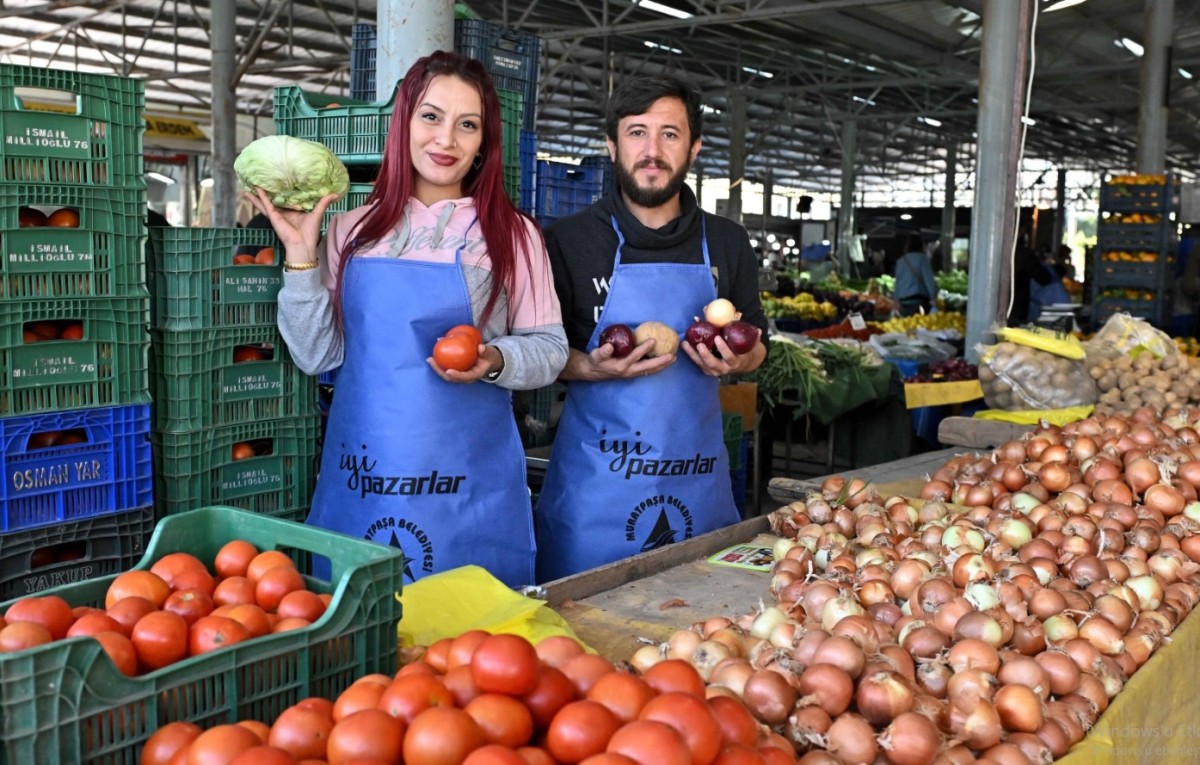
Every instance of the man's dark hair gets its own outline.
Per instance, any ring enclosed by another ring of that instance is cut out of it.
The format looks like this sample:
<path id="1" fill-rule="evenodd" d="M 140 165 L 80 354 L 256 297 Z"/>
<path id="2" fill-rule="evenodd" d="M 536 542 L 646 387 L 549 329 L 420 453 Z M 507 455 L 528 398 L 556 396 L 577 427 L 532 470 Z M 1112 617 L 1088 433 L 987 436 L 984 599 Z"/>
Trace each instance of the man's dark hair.
<path id="1" fill-rule="evenodd" d="M 690 137 L 689 145 L 700 139 L 702 132 L 702 94 L 695 84 L 683 78 L 672 75 L 633 76 L 621 84 L 609 99 L 606 110 L 605 127 L 607 136 L 616 141 L 619 121 L 624 117 L 643 114 L 658 100 L 665 97 L 677 98 L 683 102 L 687 114 Z"/>
<path id="2" fill-rule="evenodd" d="M 924 243 L 919 234 L 911 233 L 907 235 L 905 240 L 903 254 L 914 252 L 924 252 Z"/>

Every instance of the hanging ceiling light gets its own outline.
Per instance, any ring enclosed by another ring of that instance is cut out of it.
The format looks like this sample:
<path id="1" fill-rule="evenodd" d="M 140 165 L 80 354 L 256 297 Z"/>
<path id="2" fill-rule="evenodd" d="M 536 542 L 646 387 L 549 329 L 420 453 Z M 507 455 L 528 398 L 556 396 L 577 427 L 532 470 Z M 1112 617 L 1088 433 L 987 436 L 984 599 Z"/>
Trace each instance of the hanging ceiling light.
<path id="1" fill-rule="evenodd" d="M 685 19 L 692 18 L 694 14 L 663 4 L 650 0 L 631 0 L 632 3 L 643 9 L 656 12 L 679 19 Z"/>
<path id="2" fill-rule="evenodd" d="M 1071 7 L 1081 4 L 1087 0 L 1055 0 L 1042 10 L 1042 13 L 1047 13 L 1065 9 Z"/>

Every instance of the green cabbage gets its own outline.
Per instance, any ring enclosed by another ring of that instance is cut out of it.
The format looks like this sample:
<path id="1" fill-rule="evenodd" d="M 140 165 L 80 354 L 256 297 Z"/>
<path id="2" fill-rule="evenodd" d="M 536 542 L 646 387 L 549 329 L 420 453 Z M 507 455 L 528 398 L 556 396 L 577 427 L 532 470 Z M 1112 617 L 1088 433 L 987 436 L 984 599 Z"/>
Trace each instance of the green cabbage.
<path id="1" fill-rule="evenodd" d="M 234 170 L 242 186 L 251 192 L 256 187 L 262 187 L 277 207 L 309 211 L 325 196 L 332 193 L 342 196 L 349 190 L 349 176 L 346 168 L 339 158 L 321 143 L 287 136 L 267 136 L 256 140 L 245 147 L 234 162 Z"/>

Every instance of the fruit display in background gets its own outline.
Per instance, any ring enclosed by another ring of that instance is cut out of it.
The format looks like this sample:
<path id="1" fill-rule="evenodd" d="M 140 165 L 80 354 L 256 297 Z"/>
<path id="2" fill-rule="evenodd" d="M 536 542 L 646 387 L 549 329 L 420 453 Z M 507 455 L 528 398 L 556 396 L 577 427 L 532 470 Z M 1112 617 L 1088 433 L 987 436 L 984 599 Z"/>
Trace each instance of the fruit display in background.
<path id="1" fill-rule="evenodd" d="M 654 340 L 654 345 L 646 355 L 647 358 L 672 354 L 677 351 L 680 339 L 678 333 L 672 328 L 661 322 L 651 320 L 642 323 L 634 330 L 635 345 L 639 345 L 649 340 Z"/>
<path id="2" fill-rule="evenodd" d="M 964 313 L 951 311 L 941 311 L 931 314 L 915 314 L 905 317 L 896 317 L 876 324 L 887 333 L 910 333 L 920 329 L 932 331 L 945 330 L 955 330 L 961 335 L 965 335 L 966 317 Z"/>
<path id="3" fill-rule="evenodd" d="M 922 366 L 917 374 L 904 378 L 904 382 L 909 383 L 954 382 L 978 379 L 978 366 L 960 358 L 955 358 L 950 360 L 930 362 Z"/>
<path id="4" fill-rule="evenodd" d="M 624 324 L 618 323 L 607 326 L 599 335 L 599 345 L 611 344 L 613 348 L 613 358 L 626 358 L 638 343 L 635 337 L 634 331 Z"/>
<path id="5" fill-rule="evenodd" d="M 824 321 L 832 320 L 838 316 L 837 308 L 830 302 L 818 302 L 811 293 L 803 292 L 791 297 L 778 297 L 767 295 L 762 298 L 762 305 L 765 313 L 769 318 L 784 319 L 794 319 Z"/>

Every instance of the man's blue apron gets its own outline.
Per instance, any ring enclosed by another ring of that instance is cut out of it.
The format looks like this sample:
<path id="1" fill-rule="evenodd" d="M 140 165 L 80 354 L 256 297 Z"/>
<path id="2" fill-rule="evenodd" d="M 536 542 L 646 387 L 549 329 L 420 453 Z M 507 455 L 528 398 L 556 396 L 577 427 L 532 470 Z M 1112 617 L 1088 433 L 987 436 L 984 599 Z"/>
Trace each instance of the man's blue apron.
<path id="1" fill-rule="evenodd" d="M 644 377 L 599 382 L 571 381 L 535 514 L 538 544 L 537 581 L 549 581 L 720 528 L 739 520 L 732 493 L 728 457 L 723 440 L 717 378 L 708 376 L 681 352 L 675 363 L 660 372 Z M 602 327 L 619 322 L 634 327 L 646 320 L 659 320 L 682 334 L 707 303 L 716 297 L 706 237 L 702 224 L 703 264 L 622 264 L 624 238 L 615 218 L 611 221 L 619 240 L 609 293 L 599 323 L 588 342 L 587 351 L 595 350 Z"/>
<path id="2" fill-rule="evenodd" d="M 308 523 L 403 549 L 407 581 L 467 564 L 478 564 L 512 587 L 533 583 L 534 543 L 524 457 L 508 390 L 487 383 L 457 384 L 442 381 L 426 362 L 438 337 L 455 325 L 472 323 L 470 300 L 462 272 L 460 248 L 452 265 L 386 257 L 354 257 L 344 270 L 343 313 L 345 351 L 327 427 L 320 474 Z"/>

